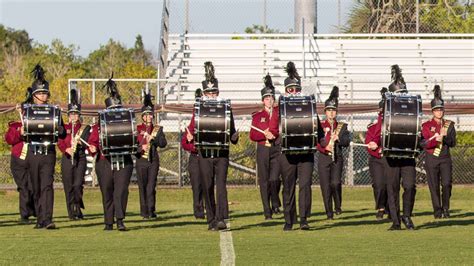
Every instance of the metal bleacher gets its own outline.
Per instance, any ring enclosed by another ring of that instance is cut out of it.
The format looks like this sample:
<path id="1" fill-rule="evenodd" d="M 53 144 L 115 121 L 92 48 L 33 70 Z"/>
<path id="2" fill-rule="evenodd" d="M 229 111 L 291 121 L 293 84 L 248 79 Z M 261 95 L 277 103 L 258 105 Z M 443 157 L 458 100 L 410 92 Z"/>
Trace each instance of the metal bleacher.
<path id="1" fill-rule="evenodd" d="M 390 84 L 390 66 L 399 63 L 410 92 L 421 94 L 425 101 L 432 97 L 431 92 L 434 83 L 442 86 L 445 98 L 452 102 L 474 101 L 473 87 L 474 83 L 474 43 L 471 35 L 458 36 L 454 35 L 446 35 L 442 38 L 419 36 L 392 36 L 380 39 L 347 35 L 315 35 L 305 36 L 304 41 L 301 35 L 291 34 L 250 35 L 242 34 L 195 34 L 169 36 L 169 49 L 167 78 L 171 81 L 165 89 L 166 103 L 191 103 L 194 99 L 194 90 L 199 87 L 204 77 L 203 62 L 212 61 L 215 67 L 222 96 L 239 103 L 250 103 L 259 102 L 259 91 L 262 86 L 262 78 L 268 72 L 272 77 L 278 91 L 283 91 L 282 83 L 286 75 L 283 68 L 289 60 L 295 62 L 300 74 L 303 78 L 302 82 L 307 92 L 314 93 L 322 100 L 326 98 L 334 84 L 341 88 L 341 102 L 370 103 L 378 101 L 380 87 Z"/>

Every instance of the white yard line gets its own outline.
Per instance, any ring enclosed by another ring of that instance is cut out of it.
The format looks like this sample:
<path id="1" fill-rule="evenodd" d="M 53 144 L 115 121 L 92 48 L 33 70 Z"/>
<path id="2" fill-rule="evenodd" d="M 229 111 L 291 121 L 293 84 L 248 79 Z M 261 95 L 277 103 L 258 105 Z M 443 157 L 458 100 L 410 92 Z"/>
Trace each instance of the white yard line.
<path id="1" fill-rule="evenodd" d="M 232 234 L 230 230 L 230 222 L 226 222 L 227 228 L 229 229 L 221 231 L 220 232 L 220 245 L 221 261 L 220 265 L 235 265 L 235 254 L 234 250 Z"/>

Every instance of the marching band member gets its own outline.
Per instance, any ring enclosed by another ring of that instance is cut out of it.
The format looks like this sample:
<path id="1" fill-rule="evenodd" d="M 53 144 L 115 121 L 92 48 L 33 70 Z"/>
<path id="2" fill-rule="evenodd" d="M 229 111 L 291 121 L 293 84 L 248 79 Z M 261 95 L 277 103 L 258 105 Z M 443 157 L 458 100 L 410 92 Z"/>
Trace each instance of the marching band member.
<path id="1" fill-rule="evenodd" d="M 70 97 L 71 101 L 68 105 L 68 113 L 69 123 L 65 125 L 66 134 L 66 138 L 58 141 L 58 148 L 63 154 L 61 162 L 61 167 L 62 179 L 65 195 L 69 220 L 83 219 L 83 215 L 81 209 L 84 209 L 83 196 L 83 190 L 84 178 L 87 168 L 86 151 L 86 146 L 81 140 L 87 140 L 90 133 L 90 125 L 83 126 L 81 122 L 81 104 L 80 104 L 77 90 L 73 88 L 70 91 Z"/>
<path id="2" fill-rule="evenodd" d="M 414 230 L 415 227 L 411 218 L 416 194 L 416 171 L 415 169 L 416 163 L 414 158 L 398 158 L 386 157 L 385 172 L 385 176 L 387 179 L 387 184 L 388 202 L 390 214 L 392 221 L 392 225 L 388 230 L 401 230 L 400 221 L 410 230 Z M 401 70 L 398 65 L 394 65 L 391 67 L 392 71 L 392 82 L 389 86 L 389 91 L 393 93 L 407 93 L 406 84 L 402 76 Z M 404 190 L 403 195 L 403 215 L 400 216 L 400 205 L 399 201 L 400 183 L 400 179 Z"/>
<path id="3" fill-rule="evenodd" d="M 229 150 L 223 150 L 219 151 L 213 150 L 199 150 L 199 157 L 198 161 L 201 181 L 203 186 L 207 221 L 209 230 L 223 230 L 228 227 L 223 219 L 228 219 L 229 215 L 226 183 L 229 163 Z M 219 94 L 218 81 L 214 75 L 214 68 L 211 62 L 205 62 L 206 78 L 202 83 L 203 87 L 203 94 L 205 99 L 217 99 Z M 230 141 L 233 145 L 237 144 L 239 135 L 235 128 L 232 112 L 230 112 Z M 193 112 L 193 117 L 188 127 L 189 131 L 187 137 L 187 143 L 193 142 L 194 138 L 194 133 L 195 121 Z M 217 202 L 214 196 L 214 185 L 215 183 Z"/>
<path id="4" fill-rule="evenodd" d="M 299 197 L 298 201 L 300 221 L 300 230 L 309 230 L 309 225 L 307 220 L 311 214 L 312 193 L 311 189 L 313 168 L 314 164 L 314 154 L 286 154 L 282 153 L 280 156 L 281 173 L 283 181 L 283 201 L 285 224 L 282 230 L 287 231 L 292 230 L 293 224 L 297 223 L 296 202 L 296 185 L 297 179 L 299 186 Z M 297 95 L 301 93 L 301 82 L 295 66 L 293 62 L 288 62 L 286 69 L 288 76 L 284 82 L 286 95 Z M 273 135 L 269 135 L 270 138 L 278 138 L 279 133 L 278 128 L 278 123 L 271 122 L 269 128 L 269 132 Z"/>
<path id="5" fill-rule="evenodd" d="M 324 131 L 324 136 L 317 145 L 319 153 L 318 160 L 318 171 L 320 180 L 320 184 L 326 213 L 328 219 L 333 219 L 334 212 L 333 207 L 333 200 L 335 207 L 335 214 L 338 215 L 342 213 L 341 205 L 342 203 L 342 174 L 343 166 L 342 147 L 347 147 L 350 143 L 351 138 L 350 133 L 347 129 L 347 124 L 342 122 L 338 122 L 336 118 L 337 114 L 339 91 L 338 87 L 334 86 L 329 97 L 325 102 L 325 112 L 326 120 L 321 122 L 321 126 Z"/>
<path id="6" fill-rule="evenodd" d="M 24 142 L 22 135 L 23 129 L 23 125 L 21 121 L 11 121 L 8 125 L 8 129 L 5 135 L 5 140 L 7 144 L 11 145 L 11 155 L 10 168 L 19 193 L 19 201 L 20 223 L 26 224 L 30 223 L 29 217 L 31 216 L 36 217 L 35 207 L 33 197 L 33 193 L 31 183 L 29 179 L 29 174 L 26 159 L 28 144 Z M 22 104 L 32 104 L 32 89 L 28 87 L 27 94 L 27 100 Z M 21 104 L 17 108 L 21 116 Z"/>
<path id="7" fill-rule="evenodd" d="M 372 184 L 375 202 L 375 207 L 377 211 L 376 216 L 376 220 L 382 220 L 384 214 L 388 212 L 387 193 L 387 181 L 384 174 L 384 170 L 385 160 L 382 156 L 381 138 L 382 124 L 384 102 L 383 98 L 388 90 L 385 87 L 381 89 L 382 99 L 378 104 L 379 110 L 377 120 L 367 126 L 367 133 L 365 137 L 365 144 L 368 144 L 367 148 L 369 155 L 369 171 L 372 178 Z"/>
<path id="8" fill-rule="evenodd" d="M 272 214 L 276 214 L 280 213 L 280 209 L 281 204 L 279 194 L 281 181 L 280 180 L 280 169 L 279 160 L 281 147 L 276 142 L 274 136 L 269 130 L 270 120 L 274 119 L 276 124 L 278 117 L 278 106 L 274 106 L 275 98 L 275 89 L 272 83 L 271 77 L 268 73 L 264 80 L 266 85 L 261 91 L 262 100 L 264 107 L 261 111 L 255 112 L 252 116 L 252 127 L 249 135 L 251 140 L 257 142 L 257 162 L 258 178 L 265 219 L 272 219 Z"/>
<path id="9" fill-rule="evenodd" d="M 434 98 L 431 102 L 431 107 L 433 118 L 422 125 L 422 133 L 424 140 L 421 142 L 426 154 L 425 161 L 425 169 L 427 174 L 427 178 L 430 191 L 434 215 L 435 219 L 444 218 L 449 218 L 450 199 L 452 187 L 452 162 L 450 153 L 450 149 L 456 145 L 456 132 L 454 126 L 454 122 L 449 120 L 444 119 L 444 101 L 441 96 L 441 90 L 439 85 L 435 85 L 434 90 Z M 440 196 L 440 186 L 441 185 L 442 192 Z"/>
<path id="10" fill-rule="evenodd" d="M 181 144 L 183 149 L 189 152 L 188 169 L 189 176 L 191 184 L 193 196 L 193 214 L 196 219 L 205 219 L 204 206 L 203 195 L 204 193 L 199 171 L 198 152 L 194 144 L 192 134 L 190 134 L 191 130 L 190 128 L 186 128 L 181 140 Z M 195 98 L 199 98 L 202 97 L 202 89 L 198 88 L 195 93 Z M 194 112 L 191 120 L 192 122 L 194 119 Z"/>
<path id="11" fill-rule="evenodd" d="M 155 210 L 156 198 L 156 186 L 159 169 L 159 156 L 156 148 L 166 148 L 167 141 L 163 132 L 163 127 L 153 124 L 154 112 L 154 107 L 150 92 L 143 91 L 144 104 L 142 108 L 142 117 L 143 123 L 137 126 L 138 137 L 136 141 L 140 144 L 137 156 L 136 165 L 136 169 L 140 201 L 140 212 L 142 217 L 146 219 L 157 217 Z"/>
<path id="12" fill-rule="evenodd" d="M 44 228 L 49 229 L 54 229 L 57 227 L 53 222 L 54 188 L 53 189 L 54 176 L 54 172 L 56 161 L 56 153 L 54 144 L 44 143 L 42 144 L 28 144 L 28 152 L 26 157 L 27 167 L 29 171 L 30 179 L 33 188 L 35 207 L 37 218 L 36 229 Z M 36 80 L 31 85 L 34 104 L 42 105 L 47 104 L 50 97 L 49 84 L 44 77 L 44 70 L 39 64 L 34 67 L 33 73 Z M 63 140 L 66 136 L 66 132 L 64 128 L 62 119 L 59 120 L 58 127 L 58 138 Z"/>
<path id="13" fill-rule="evenodd" d="M 92 153 L 99 153 L 96 160 L 96 173 L 98 178 L 103 200 L 105 231 L 113 230 L 114 216 L 116 219 L 116 223 L 118 231 L 126 231 L 127 229 L 123 221 L 125 217 L 129 191 L 128 191 L 130 180 L 133 170 L 133 162 L 131 154 L 124 155 L 123 164 L 118 168 L 112 167 L 112 159 L 108 156 L 104 156 L 103 149 L 100 144 L 99 133 L 99 127 L 96 123 L 92 128 L 91 135 L 89 139 L 89 151 Z M 121 98 L 118 92 L 115 82 L 110 78 L 105 85 L 110 96 L 105 101 L 106 109 L 122 108 L 122 103 Z"/>

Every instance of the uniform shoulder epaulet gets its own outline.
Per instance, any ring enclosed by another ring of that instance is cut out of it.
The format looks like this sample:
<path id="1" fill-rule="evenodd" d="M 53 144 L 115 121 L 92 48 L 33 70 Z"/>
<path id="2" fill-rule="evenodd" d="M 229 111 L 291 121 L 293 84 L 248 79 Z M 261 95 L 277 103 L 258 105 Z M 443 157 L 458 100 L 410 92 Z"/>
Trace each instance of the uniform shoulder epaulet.
<path id="1" fill-rule="evenodd" d="M 378 123 L 375 122 L 373 123 L 371 123 L 367 125 L 367 128 L 370 128 Z"/>
<path id="2" fill-rule="evenodd" d="M 257 111 L 254 111 L 251 115 L 252 117 L 259 113 L 260 113 L 261 110 Z"/>

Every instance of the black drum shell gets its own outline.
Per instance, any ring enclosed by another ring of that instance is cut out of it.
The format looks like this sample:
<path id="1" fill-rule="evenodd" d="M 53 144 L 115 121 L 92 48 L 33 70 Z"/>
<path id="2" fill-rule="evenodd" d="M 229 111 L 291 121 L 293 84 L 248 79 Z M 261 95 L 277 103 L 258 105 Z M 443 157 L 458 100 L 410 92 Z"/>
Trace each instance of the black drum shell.
<path id="1" fill-rule="evenodd" d="M 308 96 L 280 96 L 279 103 L 281 141 L 283 153 L 313 153 L 316 151 L 317 139 L 317 116 L 316 101 L 314 95 Z"/>
<path id="2" fill-rule="evenodd" d="M 61 111 L 59 106 L 51 105 L 45 105 L 29 104 L 23 106 L 23 121 L 25 136 L 25 142 L 32 144 L 39 144 L 46 143 L 53 144 L 57 143 L 58 139 L 58 127 L 61 116 Z"/>
<path id="3" fill-rule="evenodd" d="M 109 110 L 106 110 L 99 112 L 100 139 L 103 155 L 120 155 L 135 154 L 138 148 L 137 140 L 136 121 L 135 114 L 132 109 L 113 109 Z"/>
<path id="4" fill-rule="evenodd" d="M 231 105 L 230 100 L 207 100 L 199 99 L 195 104 L 195 140 L 196 138 L 195 144 L 198 149 L 215 149 L 228 150 L 230 141 Z"/>
<path id="5" fill-rule="evenodd" d="M 383 155 L 387 157 L 414 158 L 420 153 L 419 145 L 421 133 L 421 126 L 422 104 L 420 95 L 398 94 L 387 93 L 383 113 L 384 115 L 382 129 L 382 139 Z"/>

